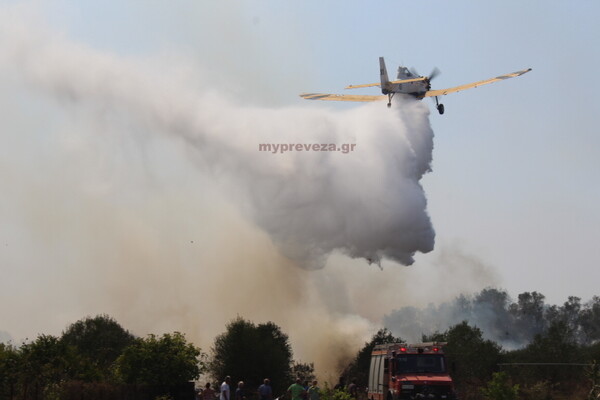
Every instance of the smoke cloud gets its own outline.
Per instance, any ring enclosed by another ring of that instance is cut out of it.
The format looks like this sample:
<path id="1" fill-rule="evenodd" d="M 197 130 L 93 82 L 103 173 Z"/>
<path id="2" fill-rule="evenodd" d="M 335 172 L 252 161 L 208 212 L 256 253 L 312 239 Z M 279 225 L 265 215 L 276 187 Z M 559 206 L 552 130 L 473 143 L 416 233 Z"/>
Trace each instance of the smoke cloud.
<path id="1" fill-rule="evenodd" d="M 183 140 L 188 152 L 201 169 L 226 182 L 228 193 L 233 194 L 247 215 L 268 233 L 284 254 L 301 265 L 311 268 L 322 267 L 328 254 L 337 249 L 354 258 L 360 257 L 377 262 L 385 257 L 406 265 L 413 264 L 415 252 L 427 252 L 433 249 L 434 233 L 426 210 L 426 201 L 419 179 L 429 170 L 433 134 L 428 122 L 428 109 L 415 101 L 405 100 L 394 113 L 377 104 L 343 112 L 295 108 L 269 109 L 238 106 L 214 93 L 210 95 L 194 93 L 168 79 L 145 71 L 139 65 L 69 43 L 9 31 L 4 46 L 8 60 L 35 86 L 71 103 L 101 121 L 100 130 L 143 130 Z M 293 151 L 282 155 L 259 151 L 259 144 L 356 144 L 356 153 Z"/>
<path id="2" fill-rule="evenodd" d="M 381 102 L 336 112 L 322 104 L 313 108 L 296 107 L 264 108 L 238 105 L 210 85 L 210 76 L 190 72 L 190 68 L 121 57 L 89 48 L 15 18 L 15 11 L 7 10 L 0 22 L 0 67 L 4 92 L 17 94 L 11 98 L 2 97 L 2 161 L 0 171 L 6 197 L 2 199 L 2 219 L 7 222 L 0 231 L 5 249 L 2 261 L 20 289 L 3 288 L 4 295 L 17 301 L 1 310 L 6 322 L 39 308 L 56 331 L 86 314 L 107 312 L 137 333 L 183 330 L 206 348 L 235 314 L 258 321 L 273 320 L 290 333 L 297 358 L 314 362 L 321 373 L 333 373 L 372 331 L 368 310 L 357 314 L 344 287 L 344 278 L 311 271 L 324 267 L 330 254 L 366 259 L 379 264 L 384 259 L 406 265 L 413 264 L 415 253 L 433 250 L 434 233 L 426 208 L 427 201 L 419 181 L 430 168 L 433 140 L 427 106 L 411 99 L 398 99 L 390 111 Z M 279 154 L 258 151 L 261 144 L 356 144 L 354 153 L 296 151 Z"/>

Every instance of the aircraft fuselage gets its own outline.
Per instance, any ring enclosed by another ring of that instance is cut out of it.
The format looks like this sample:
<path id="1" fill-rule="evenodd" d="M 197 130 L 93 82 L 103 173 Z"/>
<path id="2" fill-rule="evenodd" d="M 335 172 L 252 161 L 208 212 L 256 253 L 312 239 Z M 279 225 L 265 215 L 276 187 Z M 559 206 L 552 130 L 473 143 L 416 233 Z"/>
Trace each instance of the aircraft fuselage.
<path id="1" fill-rule="evenodd" d="M 424 79 L 411 82 L 396 83 L 388 82 L 382 86 L 382 94 L 386 95 L 394 93 L 398 93 L 411 95 L 417 98 L 422 99 L 427 91 L 430 89 L 430 84 L 428 79 Z M 424 78 L 413 73 L 407 68 L 401 65 L 398 69 L 397 79 L 400 80 L 407 81 L 405 80 Z"/>

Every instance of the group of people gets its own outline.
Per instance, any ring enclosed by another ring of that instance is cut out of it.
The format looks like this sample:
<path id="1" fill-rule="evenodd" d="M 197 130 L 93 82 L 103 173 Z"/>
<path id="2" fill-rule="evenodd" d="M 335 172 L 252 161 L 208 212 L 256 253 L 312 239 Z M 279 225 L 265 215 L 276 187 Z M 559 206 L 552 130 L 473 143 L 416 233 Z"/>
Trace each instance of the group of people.
<path id="1" fill-rule="evenodd" d="M 211 388 L 211 384 L 207 383 L 199 395 L 199 400 L 217 400 L 217 396 L 219 400 L 246 400 L 246 393 L 244 387 L 245 385 L 243 381 L 238 382 L 233 399 L 231 396 L 231 390 L 230 385 L 231 381 L 231 377 L 227 376 L 221 385 L 218 393 Z M 264 379 L 263 384 L 258 387 L 259 400 L 273 400 L 273 395 L 269 379 Z"/>
<path id="2" fill-rule="evenodd" d="M 302 382 L 299 377 L 287 390 L 291 397 L 291 400 L 320 400 L 320 390 L 317 385 L 318 383 L 315 379 L 309 387 L 308 381 L 305 381 L 303 386 L 301 383 Z"/>
<path id="3" fill-rule="evenodd" d="M 207 383 L 204 388 L 199 394 L 198 400 L 216 400 L 217 396 L 221 400 L 246 400 L 246 392 L 244 388 L 245 385 L 243 381 L 238 382 L 237 386 L 232 399 L 231 382 L 231 377 L 227 375 L 221 385 L 218 393 L 211 388 L 211 384 Z M 317 385 L 318 383 L 315 379 L 310 386 L 306 380 L 303 386 L 299 377 L 287 390 L 291 400 L 320 400 L 320 390 Z M 273 392 L 270 384 L 270 380 L 266 378 L 257 390 L 259 400 L 273 400 Z"/>
<path id="4" fill-rule="evenodd" d="M 246 400 L 247 396 L 244 381 L 239 381 L 232 397 L 232 391 L 230 385 L 231 381 L 231 377 L 227 376 L 221 385 L 218 393 L 211 388 L 211 384 L 207 383 L 204 389 L 199 393 L 198 400 L 218 400 L 235 400 Z M 303 382 L 299 377 L 293 384 L 288 387 L 287 392 L 289 396 L 289 400 L 320 400 L 321 391 L 318 385 L 317 380 L 313 380 L 311 385 L 308 381 Z M 270 384 L 270 381 L 267 377 L 258 388 L 257 392 L 259 400 L 273 400 L 273 391 Z M 334 386 L 334 390 L 347 390 L 353 399 L 358 399 L 358 392 L 357 379 L 352 379 L 351 383 L 346 387 L 341 377 L 339 383 Z"/>
<path id="5" fill-rule="evenodd" d="M 346 387 L 344 383 L 344 378 L 340 376 L 339 382 L 334 386 L 334 390 L 342 390 L 342 391 L 346 390 L 350 395 L 353 399 L 357 399 L 358 397 L 359 388 L 357 384 L 357 379 L 355 378 L 352 379 L 350 384 Z"/>

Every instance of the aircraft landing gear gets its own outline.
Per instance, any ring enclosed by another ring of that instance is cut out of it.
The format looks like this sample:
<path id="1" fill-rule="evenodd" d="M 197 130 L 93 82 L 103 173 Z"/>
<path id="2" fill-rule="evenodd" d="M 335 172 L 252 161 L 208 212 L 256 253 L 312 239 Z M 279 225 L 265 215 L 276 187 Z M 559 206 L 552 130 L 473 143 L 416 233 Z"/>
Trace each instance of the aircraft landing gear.
<path id="1" fill-rule="evenodd" d="M 394 93 L 388 93 L 388 100 L 387 107 L 390 108 L 391 108 L 391 101 L 393 97 Z"/>
<path id="2" fill-rule="evenodd" d="M 437 96 L 435 97 L 436 107 L 440 115 L 444 114 L 444 105 L 439 103 L 438 98 Z"/>

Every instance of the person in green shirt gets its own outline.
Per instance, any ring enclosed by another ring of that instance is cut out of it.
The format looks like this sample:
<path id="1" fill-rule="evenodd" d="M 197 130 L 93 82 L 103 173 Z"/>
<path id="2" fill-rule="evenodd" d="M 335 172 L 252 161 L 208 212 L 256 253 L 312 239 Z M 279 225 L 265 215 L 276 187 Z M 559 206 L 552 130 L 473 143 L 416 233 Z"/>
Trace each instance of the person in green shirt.
<path id="1" fill-rule="evenodd" d="M 305 400 L 306 392 L 305 388 L 301 385 L 301 380 L 302 379 L 298 378 L 295 383 L 290 386 L 287 391 L 291 396 L 291 400 Z"/>
<path id="2" fill-rule="evenodd" d="M 320 400 L 320 390 L 318 386 L 317 387 L 317 382 L 318 381 L 314 380 L 308 390 L 308 400 Z"/>

